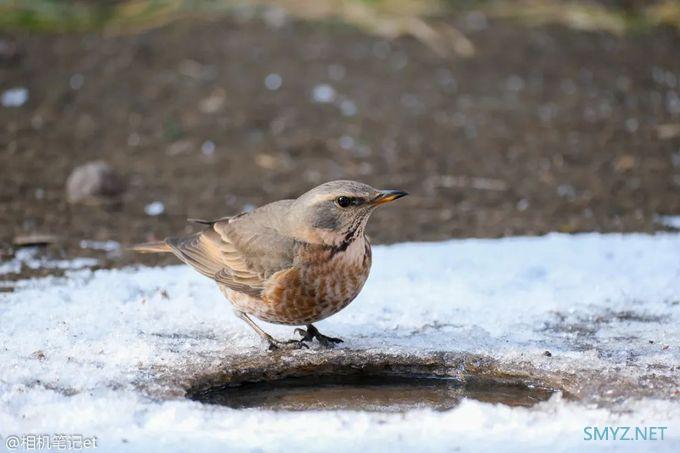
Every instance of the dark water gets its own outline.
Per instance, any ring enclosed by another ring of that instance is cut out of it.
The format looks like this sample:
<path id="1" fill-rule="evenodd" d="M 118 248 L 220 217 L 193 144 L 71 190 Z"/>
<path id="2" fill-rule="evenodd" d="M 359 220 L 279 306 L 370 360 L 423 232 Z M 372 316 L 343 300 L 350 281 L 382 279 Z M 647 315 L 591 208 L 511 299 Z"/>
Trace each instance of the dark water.
<path id="1" fill-rule="evenodd" d="M 465 383 L 451 379 L 432 377 L 376 376 L 354 375 L 289 378 L 267 382 L 249 383 L 210 390 L 193 395 L 192 399 L 208 404 L 222 405 L 237 409 L 254 408 L 281 410 L 350 410 L 398 412 L 418 408 L 430 408 L 441 410 L 453 408 L 466 398 L 485 402 L 528 407 L 547 399 L 554 393 L 549 390 L 517 385 L 482 383 Z"/>

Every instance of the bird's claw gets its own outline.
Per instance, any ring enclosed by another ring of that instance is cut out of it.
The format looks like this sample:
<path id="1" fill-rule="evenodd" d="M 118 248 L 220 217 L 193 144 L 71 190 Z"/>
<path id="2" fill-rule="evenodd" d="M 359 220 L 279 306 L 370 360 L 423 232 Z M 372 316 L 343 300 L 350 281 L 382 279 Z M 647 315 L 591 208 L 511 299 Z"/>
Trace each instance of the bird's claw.
<path id="1" fill-rule="evenodd" d="M 272 351 L 284 349 L 284 350 L 307 349 L 310 347 L 301 340 L 278 341 L 273 339 L 269 341 L 269 350 Z"/>
<path id="2" fill-rule="evenodd" d="M 313 338 L 307 331 L 301 328 L 297 328 L 294 330 L 294 334 L 299 334 L 302 338 L 302 339 L 298 341 L 311 341 Z"/>
<path id="3" fill-rule="evenodd" d="M 293 332 L 302 336 L 302 338 L 298 341 L 303 342 L 310 342 L 315 338 L 323 347 L 328 348 L 334 348 L 338 344 L 343 342 L 343 340 L 339 338 L 335 338 L 326 336 L 322 334 L 312 325 L 308 325 L 307 330 L 300 328 L 296 328 Z"/>
<path id="4" fill-rule="evenodd" d="M 318 340 L 320 344 L 326 348 L 333 348 L 338 344 L 343 342 L 343 340 L 339 338 L 330 337 L 322 335 L 321 335 L 317 337 L 317 342 Z"/>

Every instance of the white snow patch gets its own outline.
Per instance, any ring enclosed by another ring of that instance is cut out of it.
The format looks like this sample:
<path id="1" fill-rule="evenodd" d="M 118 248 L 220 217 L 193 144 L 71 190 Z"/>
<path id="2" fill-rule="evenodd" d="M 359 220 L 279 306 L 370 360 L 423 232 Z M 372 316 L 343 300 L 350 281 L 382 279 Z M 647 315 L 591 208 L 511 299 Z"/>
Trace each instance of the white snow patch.
<path id="1" fill-rule="evenodd" d="M 346 150 L 350 150 L 354 147 L 355 143 L 355 141 L 353 137 L 349 135 L 344 135 L 340 137 L 339 142 L 340 147 Z"/>
<path id="2" fill-rule="evenodd" d="M 211 140 L 207 140 L 202 143 L 201 147 L 201 151 L 204 155 L 208 157 L 212 157 L 214 154 L 216 147 L 215 143 Z"/>
<path id="3" fill-rule="evenodd" d="M 265 78 L 264 82 L 265 86 L 268 90 L 275 91 L 279 89 L 282 85 L 283 81 L 282 77 L 276 73 L 269 73 Z"/>
<path id="4" fill-rule="evenodd" d="M 657 219 L 658 223 L 664 226 L 676 229 L 680 229 L 680 216 L 672 216 L 664 215 L 666 216 L 661 215 L 663 216 L 658 216 Z"/>
<path id="5" fill-rule="evenodd" d="M 79 244 L 81 248 L 85 249 L 100 250 L 109 252 L 119 250 L 121 246 L 119 242 L 110 240 L 106 241 L 85 240 L 81 240 Z"/>
<path id="6" fill-rule="evenodd" d="M 99 262 L 93 258 L 78 258 L 70 260 L 57 260 L 46 257 L 40 256 L 39 248 L 35 247 L 25 247 L 17 250 L 13 258 L 0 264 L 0 275 L 7 274 L 16 274 L 21 272 L 23 267 L 30 269 L 53 269 L 68 270 L 81 269 L 95 265 Z"/>
<path id="7" fill-rule="evenodd" d="M 5 107 L 21 107 L 27 102 L 29 93 L 27 88 L 22 87 L 18 87 L 5 90 L 0 98 L 0 103 Z"/>
<path id="8" fill-rule="evenodd" d="M 312 95 L 313 100 L 318 103 L 330 103 L 334 101 L 336 97 L 336 93 L 334 88 L 327 84 L 319 84 L 313 88 Z"/>
<path id="9" fill-rule="evenodd" d="M 3 437 L 11 433 L 79 433 L 98 436 L 98 451 L 251 451 L 257 448 L 266 451 L 342 451 L 361 448 L 373 451 L 450 450 L 563 451 L 594 449 L 676 451 L 680 450 L 680 406 L 677 401 L 645 400 L 623 402 L 615 411 L 554 398 L 531 409 L 507 407 L 467 400 L 451 411 L 414 410 L 401 414 L 346 412 L 279 412 L 206 406 L 190 401 L 153 401 L 139 394 L 134 383 L 146 378 L 151 368 L 180 366 L 193 355 L 217 359 L 263 345 L 247 326 L 235 317 L 213 283 L 185 266 L 68 272 L 67 276 L 18 281 L 12 293 L 0 293 L 0 425 Z M 346 339 L 343 347 L 414 352 L 452 350 L 486 354 L 502 360 L 518 360 L 554 370 L 621 368 L 633 377 L 645 369 L 679 369 L 680 356 L 680 234 L 636 235 L 552 235 L 544 237 L 403 244 L 374 247 L 373 270 L 363 292 L 346 310 L 318 324 L 320 331 Z M 667 426 L 664 442 L 584 441 L 586 426 Z M 292 336 L 292 327 L 262 325 L 281 339 Z M 578 334 L 564 326 L 595 327 L 593 334 Z M 548 348 L 554 355 L 549 358 L 542 354 Z"/>
<path id="10" fill-rule="evenodd" d="M 165 211 L 165 207 L 163 203 L 159 201 L 154 201 L 154 202 L 147 204 L 144 209 L 145 213 L 150 216 L 157 216 L 163 214 Z"/>

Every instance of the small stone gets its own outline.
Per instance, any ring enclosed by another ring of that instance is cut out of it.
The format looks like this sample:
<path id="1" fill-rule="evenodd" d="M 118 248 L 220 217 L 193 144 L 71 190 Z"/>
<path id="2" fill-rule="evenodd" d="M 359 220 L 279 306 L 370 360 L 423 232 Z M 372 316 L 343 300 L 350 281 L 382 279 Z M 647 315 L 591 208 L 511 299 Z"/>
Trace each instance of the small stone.
<path id="1" fill-rule="evenodd" d="M 66 187 L 68 201 L 74 203 L 83 201 L 117 197 L 124 192 L 125 186 L 121 177 L 109 164 L 103 161 L 93 161 L 75 168 L 68 177 Z"/>
<path id="2" fill-rule="evenodd" d="M 669 124 L 661 124 L 656 127 L 657 133 L 659 138 L 663 140 L 674 139 L 672 138 L 680 137 L 680 123 L 673 123 Z M 677 166 L 674 160 L 674 166 Z"/>
<path id="3" fill-rule="evenodd" d="M 627 154 L 617 158 L 614 162 L 613 165 L 615 172 L 619 173 L 623 173 L 631 170 L 635 167 L 636 163 L 635 157 L 631 155 Z"/>
<path id="4" fill-rule="evenodd" d="M 552 353 L 551 352 L 546 350 L 543 354 L 544 356 L 548 357 L 552 357 Z"/>
<path id="5" fill-rule="evenodd" d="M 209 96 L 203 99 L 199 103 L 199 110 L 203 113 L 210 114 L 215 113 L 222 109 L 225 104 L 226 100 L 226 93 L 223 89 L 219 88 L 212 91 Z"/>
<path id="6" fill-rule="evenodd" d="M 273 170 L 279 166 L 279 162 L 275 155 L 268 154 L 264 153 L 260 153 L 255 156 L 255 162 L 258 166 L 269 170 Z"/>
<path id="7" fill-rule="evenodd" d="M 43 246 L 55 243 L 58 241 L 58 237 L 54 235 L 48 234 L 30 234 L 28 235 L 18 235 L 13 238 L 13 244 L 18 247 Z"/>

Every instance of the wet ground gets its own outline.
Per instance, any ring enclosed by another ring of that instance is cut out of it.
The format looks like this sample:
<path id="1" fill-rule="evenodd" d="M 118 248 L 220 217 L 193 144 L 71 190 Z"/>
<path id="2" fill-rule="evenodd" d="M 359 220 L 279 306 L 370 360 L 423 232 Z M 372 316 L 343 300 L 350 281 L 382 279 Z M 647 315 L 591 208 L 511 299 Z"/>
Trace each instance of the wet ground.
<path id="1" fill-rule="evenodd" d="M 275 199 L 292 197 L 323 181 L 340 178 L 358 179 L 379 187 L 407 189 L 412 195 L 374 216 L 368 229 L 376 243 L 475 236 L 535 235 L 553 231 L 656 231 L 667 228 L 657 222 L 658 215 L 680 215 L 680 33 L 663 27 L 624 36 L 571 30 L 560 26 L 532 27 L 477 15 L 449 19 L 475 43 L 476 54 L 470 58 L 438 56 L 421 43 L 409 38 L 387 41 L 341 25 L 290 21 L 275 25 L 225 18 L 213 21 L 184 21 L 140 34 L 119 36 L 2 34 L 5 52 L 0 55 L 0 88 L 25 87 L 30 97 L 23 107 L 0 107 L 0 239 L 3 256 L 12 255 L 16 236 L 47 233 L 57 237 L 49 252 L 56 257 L 90 256 L 108 257 L 104 264 L 175 262 L 172 257 L 138 257 L 107 246 L 88 247 L 82 240 L 115 241 L 122 246 L 191 230 L 184 218 L 226 216 Z M 105 159 L 123 175 L 128 187 L 119 203 L 69 205 L 65 195 L 65 180 L 75 165 Z M 144 207 L 160 201 L 164 209 L 160 215 L 147 215 Z"/>

